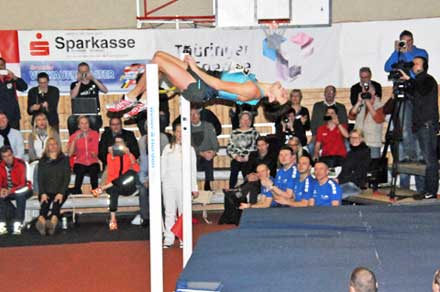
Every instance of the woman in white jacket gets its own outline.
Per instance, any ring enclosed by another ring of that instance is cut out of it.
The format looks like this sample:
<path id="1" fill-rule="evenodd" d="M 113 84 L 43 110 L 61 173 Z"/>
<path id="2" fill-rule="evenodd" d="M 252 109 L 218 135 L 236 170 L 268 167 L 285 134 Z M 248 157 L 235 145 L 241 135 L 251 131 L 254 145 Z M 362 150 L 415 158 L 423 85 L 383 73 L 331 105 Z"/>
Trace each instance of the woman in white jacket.
<path id="1" fill-rule="evenodd" d="M 182 213 L 182 174 L 184 171 L 182 163 L 182 146 L 181 144 L 182 138 L 180 121 L 173 123 L 173 137 L 170 144 L 166 145 L 162 153 L 161 160 L 161 174 L 163 189 L 163 197 L 165 212 L 164 248 L 168 248 L 174 245 L 175 236 L 171 231 L 172 226 L 176 223 L 176 211 L 180 217 Z M 191 172 L 192 195 L 197 197 L 198 193 L 197 179 L 196 160 L 195 150 L 192 147 L 191 156 L 192 165 Z"/>

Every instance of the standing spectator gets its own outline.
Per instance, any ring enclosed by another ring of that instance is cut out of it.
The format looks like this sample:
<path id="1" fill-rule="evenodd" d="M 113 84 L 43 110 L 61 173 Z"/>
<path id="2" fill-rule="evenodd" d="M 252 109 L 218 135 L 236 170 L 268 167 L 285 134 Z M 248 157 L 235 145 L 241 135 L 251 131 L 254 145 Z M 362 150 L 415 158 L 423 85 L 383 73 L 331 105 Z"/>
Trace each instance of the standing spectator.
<path id="1" fill-rule="evenodd" d="M 204 190 L 211 190 L 210 182 L 214 180 L 214 158 L 219 148 L 219 146 L 215 130 L 213 126 L 209 122 L 201 121 L 200 117 L 200 113 L 198 109 L 192 107 L 191 112 L 191 141 L 197 155 L 197 171 L 204 171 L 205 175 Z"/>
<path id="2" fill-rule="evenodd" d="M 254 118 L 258 115 L 258 109 L 255 105 L 251 105 L 246 103 L 236 103 L 235 105 L 235 109 L 231 108 L 229 111 L 229 115 L 231 120 L 232 130 L 239 128 L 239 118 L 241 113 L 244 112 L 250 112 Z M 253 128 L 253 123 L 251 125 Z"/>
<path id="3" fill-rule="evenodd" d="M 276 134 L 281 142 L 283 144 L 287 143 L 288 140 L 293 137 L 298 137 L 302 143 L 307 143 L 307 138 L 301 120 L 297 118 L 295 111 L 292 107 L 275 123 L 276 130 Z"/>
<path id="4" fill-rule="evenodd" d="M 104 131 L 101 136 L 99 143 L 99 158 L 103 165 L 103 167 L 105 170 L 107 155 L 114 142 L 115 137 L 118 135 L 122 136 L 126 144 L 130 151 L 135 157 L 137 159 L 139 156 L 139 149 L 137 140 L 133 132 L 122 128 L 122 122 L 121 118 L 117 117 L 112 117 L 109 121 L 109 127 L 106 127 Z"/>
<path id="5" fill-rule="evenodd" d="M 92 189 L 96 189 L 98 186 L 98 175 L 100 168 L 98 157 L 98 151 L 99 135 L 97 131 L 90 129 L 89 120 L 87 116 L 80 116 L 78 120 L 79 126 L 79 130 L 70 136 L 67 146 L 67 151 L 70 157 L 73 157 L 73 171 L 75 174 L 75 183 L 73 191 L 74 194 L 82 194 L 81 188 L 85 174 L 89 174 Z"/>
<path id="6" fill-rule="evenodd" d="M 231 163 L 231 170 L 229 182 L 229 188 L 231 189 L 235 187 L 237 183 L 238 177 L 239 172 L 243 170 L 249 158 L 249 155 L 251 152 L 256 150 L 256 140 L 259 135 L 257 131 L 252 127 L 251 128 L 253 118 L 251 113 L 245 111 L 240 114 L 240 127 L 232 131 L 230 140 L 227 147 L 227 151 L 228 155 L 232 158 Z"/>
<path id="7" fill-rule="evenodd" d="M 167 145 L 163 151 L 161 158 L 161 175 L 163 187 L 163 199 L 165 211 L 165 221 L 164 242 L 163 247 L 168 248 L 174 245 L 175 236 L 171 229 L 176 220 L 176 212 L 179 216 L 183 213 L 182 204 L 182 174 L 184 171 L 182 161 L 182 139 L 181 126 L 179 122 L 175 122 L 173 125 L 173 137 L 171 143 Z M 193 197 L 198 195 L 197 177 L 196 170 L 193 166 L 191 170 L 191 185 Z M 196 157 L 194 149 L 191 150 L 191 161 L 192 165 L 196 165 Z"/>
<path id="8" fill-rule="evenodd" d="M 370 88 L 373 86 L 377 97 L 382 98 L 382 89 L 381 84 L 375 81 L 371 80 L 372 76 L 371 68 L 367 67 L 361 67 L 359 71 L 359 75 L 360 81 L 352 86 L 350 90 L 350 100 L 353 107 L 358 102 L 359 94 L 366 91 L 364 89 L 367 83 Z"/>
<path id="9" fill-rule="evenodd" d="M 100 110 L 99 91 L 107 94 L 108 90 L 104 84 L 100 81 L 95 78 L 92 73 L 88 64 L 82 61 L 78 66 L 77 81 L 71 83 L 70 89 L 71 87 L 70 95 L 72 99 L 77 98 L 95 98 L 97 106 L 96 112 L 96 116 L 91 116 L 93 123 L 92 129 L 99 131 L 103 124 L 101 115 L 100 114 Z"/>
<path id="10" fill-rule="evenodd" d="M 354 128 L 362 131 L 365 138 L 365 143 L 370 149 L 372 159 L 380 158 L 381 154 L 383 124 L 385 120 L 385 117 L 382 110 L 380 110 L 383 106 L 379 96 L 376 93 L 374 87 L 369 87 L 367 92 L 364 87 L 358 95 L 357 101 L 353 107 L 349 112 L 349 118 L 356 121 Z"/>
<path id="11" fill-rule="evenodd" d="M 3 112 L 0 111 L 0 146 L 7 145 L 11 147 L 15 156 L 22 159 L 24 158 L 24 143 L 22 135 L 20 131 L 10 127 L 7 115 Z"/>
<path id="12" fill-rule="evenodd" d="M 18 77 L 10 70 L 6 69 L 6 60 L 0 57 L 0 110 L 6 114 L 8 118 L 10 127 L 19 130 L 20 128 L 20 120 L 21 116 L 20 111 L 18 100 L 17 91 L 25 91 L 28 87 L 24 80 Z M 19 153 L 13 152 L 17 155 Z"/>
<path id="13" fill-rule="evenodd" d="M 117 135 L 114 140 L 115 140 L 114 147 L 119 148 L 121 153 L 115 153 L 113 146 L 109 151 L 107 155 L 107 184 L 112 183 L 122 175 L 126 173 L 130 170 L 137 172 L 140 170 L 139 165 L 134 155 L 130 151 L 121 135 Z M 110 197 L 110 203 L 109 207 L 110 215 L 109 230 L 117 230 L 118 228 L 116 217 L 116 213 L 118 205 L 118 199 L 119 195 L 129 195 L 132 193 L 131 190 L 125 190 L 120 186 L 113 184 L 113 186 L 106 190 Z"/>
<path id="14" fill-rule="evenodd" d="M 438 83 L 432 76 L 428 74 L 428 60 L 423 57 L 414 57 L 412 71 L 415 76 L 412 80 L 404 71 L 400 70 L 402 74 L 402 79 L 407 81 L 410 85 L 409 91 L 413 98 L 413 113 L 412 128 L 415 135 L 416 139 L 420 146 L 423 158 L 426 165 L 425 174 L 425 182 L 424 193 L 416 195 L 416 199 L 429 199 L 436 198 L 439 185 L 439 170 L 437 148 L 437 137 L 439 117 L 438 108 Z"/>
<path id="15" fill-rule="evenodd" d="M 339 185 L 334 181 L 328 177 L 329 169 L 326 163 L 322 162 L 316 162 L 315 165 L 315 175 L 317 183 L 316 183 L 314 188 L 312 197 L 310 201 L 310 206 L 340 206 L 341 204 L 342 191 Z"/>
<path id="16" fill-rule="evenodd" d="M 0 167 L 0 235 L 7 234 L 8 230 L 7 213 L 12 214 L 12 224 L 13 234 L 17 235 L 21 234 L 24 220 L 25 218 L 26 200 L 32 195 L 32 191 L 30 188 L 30 184 L 26 179 L 26 165 L 24 161 L 18 158 L 14 157 L 12 149 L 10 146 L 1 146 L 0 151 L 1 158 Z M 15 201 L 15 207 L 14 205 L 12 201 Z"/>
<path id="17" fill-rule="evenodd" d="M 366 189 L 367 179 L 367 175 L 371 159 L 370 156 L 370 148 L 365 144 L 362 131 L 358 129 L 354 129 L 350 134 L 350 150 L 347 155 L 347 156 L 342 165 L 342 169 L 337 180 L 340 185 L 341 186 L 344 198 L 349 196 L 358 195 L 361 191 L 361 189 Z"/>
<path id="18" fill-rule="evenodd" d="M 347 153 L 345 145 L 345 139 L 349 136 L 347 128 L 347 124 L 340 123 L 337 113 L 337 107 L 331 106 L 327 108 L 325 119 L 326 123 L 318 128 L 314 150 L 314 160 L 324 161 L 329 167 L 334 167 L 342 165 L 342 163 Z M 322 147 L 322 153 L 319 157 L 319 152 Z"/>
<path id="19" fill-rule="evenodd" d="M 400 124 L 393 122 L 393 126 L 398 128 L 401 133 L 401 141 L 399 144 L 399 157 L 395 158 L 402 162 L 417 162 L 423 159 L 421 152 L 420 146 L 412 130 L 413 110 L 413 101 L 409 99 L 405 101 L 398 114 L 398 120 Z M 384 65 L 385 72 L 391 72 L 397 65 L 400 62 L 408 63 L 413 61 L 416 56 L 420 56 L 425 57 L 428 61 L 428 54 L 426 50 L 419 48 L 414 45 L 414 40 L 413 35 L 409 30 L 405 30 L 400 33 L 399 40 L 394 42 L 394 50 Z M 415 176 L 417 193 L 423 193 L 427 190 L 424 189 L 425 181 L 423 176 Z M 400 187 L 408 189 L 410 188 L 410 176 L 406 174 L 400 174 Z M 394 106 L 394 99 L 390 99 L 388 103 L 392 110 Z M 414 72 L 410 71 L 409 73 L 410 77 L 415 78 Z"/>
<path id="20" fill-rule="evenodd" d="M 298 168 L 299 176 L 294 184 L 293 193 L 293 198 L 291 199 L 279 196 L 276 200 L 276 203 L 286 206 L 293 207 L 306 207 L 310 205 L 310 202 L 316 181 L 311 174 L 311 164 L 312 160 L 307 156 L 303 156 L 299 158 L 298 164 Z"/>
<path id="21" fill-rule="evenodd" d="M 349 292 L 377 292 L 378 286 L 378 285 L 375 274 L 370 270 L 364 267 L 356 267 L 352 272 L 350 277 Z"/>
<path id="22" fill-rule="evenodd" d="M 61 151 L 61 147 L 55 138 L 49 138 L 47 142 L 43 155 L 38 166 L 38 177 L 39 199 L 41 205 L 40 210 L 40 214 L 36 222 L 36 228 L 42 236 L 47 234 L 54 235 L 59 219 L 61 206 L 67 198 L 68 194 L 68 187 L 71 174 L 69 160 Z M 51 218 L 48 217 L 49 211 L 51 212 Z M 51 203 L 53 208 L 50 210 Z"/>
<path id="23" fill-rule="evenodd" d="M 48 74 L 44 72 L 40 72 L 37 76 L 38 86 L 30 89 L 28 93 L 27 110 L 28 114 L 32 115 L 32 119 L 31 124 L 34 125 L 34 121 L 37 114 L 42 113 L 46 114 L 50 126 L 58 132 L 59 132 L 59 117 L 58 113 L 59 93 L 59 88 L 49 85 L 49 78 Z"/>
<path id="24" fill-rule="evenodd" d="M 35 119 L 33 128 L 28 140 L 29 152 L 29 161 L 34 161 L 39 159 L 42 157 L 48 138 L 52 137 L 56 139 L 59 145 L 61 145 L 60 137 L 57 131 L 50 126 L 47 117 L 45 113 L 41 112 L 34 115 Z"/>

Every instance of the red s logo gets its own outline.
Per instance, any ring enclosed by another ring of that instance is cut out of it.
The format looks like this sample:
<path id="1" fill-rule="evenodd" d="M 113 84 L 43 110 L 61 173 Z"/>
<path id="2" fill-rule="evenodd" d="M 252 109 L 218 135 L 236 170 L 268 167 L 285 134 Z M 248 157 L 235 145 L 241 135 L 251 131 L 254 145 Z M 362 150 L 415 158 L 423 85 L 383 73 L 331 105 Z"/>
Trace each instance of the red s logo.
<path id="1" fill-rule="evenodd" d="M 49 43 L 48 41 L 31 41 L 29 47 L 30 52 L 31 56 L 45 56 L 49 55 Z M 37 32 L 36 37 L 39 40 L 42 38 L 42 34 Z"/>

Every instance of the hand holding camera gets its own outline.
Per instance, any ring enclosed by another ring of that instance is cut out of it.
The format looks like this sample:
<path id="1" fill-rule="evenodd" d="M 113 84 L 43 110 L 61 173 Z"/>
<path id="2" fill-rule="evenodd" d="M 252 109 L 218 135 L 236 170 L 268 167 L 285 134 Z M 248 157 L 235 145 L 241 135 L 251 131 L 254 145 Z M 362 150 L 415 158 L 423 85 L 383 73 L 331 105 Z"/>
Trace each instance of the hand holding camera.
<path id="1" fill-rule="evenodd" d="M 407 42 L 404 40 L 396 40 L 395 43 L 395 50 L 398 51 L 403 52 L 401 53 L 406 53 L 408 50 L 407 46 Z"/>

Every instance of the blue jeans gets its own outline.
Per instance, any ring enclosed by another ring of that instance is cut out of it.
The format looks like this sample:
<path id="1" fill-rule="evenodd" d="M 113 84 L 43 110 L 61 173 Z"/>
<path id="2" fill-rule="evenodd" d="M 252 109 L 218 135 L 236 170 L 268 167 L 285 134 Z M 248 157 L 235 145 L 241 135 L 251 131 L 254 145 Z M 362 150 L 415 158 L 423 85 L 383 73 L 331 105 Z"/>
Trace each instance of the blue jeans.
<path id="1" fill-rule="evenodd" d="M 145 185 L 139 182 L 137 185 L 137 187 L 139 191 L 139 196 L 140 214 L 143 221 L 149 220 L 149 189 L 145 187 Z"/>
<path id="2" fill-rule="evenodd" d="M 344 199 L 351 196 L 357 195 L 361 193 L 361 189 L 355 184 L 352 182 L 349 182 L 345 183 L 340 185 L 340 186 L 342 190 L 342 199 Z"/>
<path id="3" fill-rule="evenodd" d="M 7 217 L 11 216 L 12 221 L 16 221 L 22 223 L 24 220 L 25 216 L 26 202 L 29 197 L 32 196 L 32 192 L 26 192 L 19 194 L 11 194 L 5 198 L 0 198 L 0 222 L 6 222 Z M 14 199 L 16 202 L 16 207 L 11 203 Z"/>
<path id="4" fill-rule="evenodd" d="M 426 165 L 425 176 L 425 191 L 431 194 L 436 195 L 438 190 L 439 182 L 439 176 L 438 172 L 439 170 L 437 150 L 437 135 L 436 135 L 438 128 L 437 121 L 432 122 L 428 122 L 424 124 L 416 130 L 415 135 L 418 142 L 419 142 L 421 151 Z"/>

